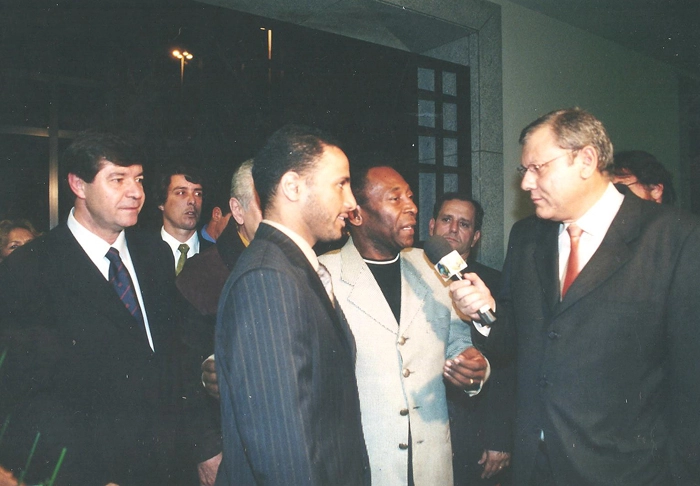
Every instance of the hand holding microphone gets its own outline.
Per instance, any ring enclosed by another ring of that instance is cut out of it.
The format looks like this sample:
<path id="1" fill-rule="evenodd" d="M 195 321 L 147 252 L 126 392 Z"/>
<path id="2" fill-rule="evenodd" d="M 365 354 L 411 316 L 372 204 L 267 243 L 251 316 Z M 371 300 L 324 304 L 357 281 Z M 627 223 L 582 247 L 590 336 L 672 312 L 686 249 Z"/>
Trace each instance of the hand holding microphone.
<path id="1" fill-rule="evenodd" d="M 445 281 L 450 280 L 456 281 L 463 280 L 467 280 L 473 285 L 472 280 L 463 276 L 464 273 L 468 271 L 468 265 L 457 251 L 453 250 L 449 243 L 441 236 L 434 235 L 427 240 L 424 246 L 424 251 L 427 257 L 434 265 L 437 271 Z M 489 304 L 483 304 L 476 311 L 482 324 L 485 325 L 490 325 L 494 323 L 496 318 Z M 468 302 L 462 302 L 462 296 L 458 295 L 465 292 L 469 297 L 473 297 L 476 292 L 470 291 L 464 291 L 462 285 L 462 292 L 453 290 L 453 299 L 460 310 L 466 314 L 472 314 L 468 310 L 469 302 L 473 301 L 473 298 L 468 298 Z M 487 292 L 489 290 L 483 284 L 481 284 Z"/>

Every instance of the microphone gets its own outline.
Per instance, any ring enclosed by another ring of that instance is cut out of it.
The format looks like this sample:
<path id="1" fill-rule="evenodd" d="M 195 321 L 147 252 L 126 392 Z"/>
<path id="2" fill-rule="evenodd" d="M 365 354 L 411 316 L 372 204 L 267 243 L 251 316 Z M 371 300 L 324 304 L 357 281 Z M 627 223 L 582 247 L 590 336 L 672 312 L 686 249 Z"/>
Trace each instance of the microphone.
<path id="1" fill-rule="evenodd" d="M 433 235 L 424 243 L 424 253 L 440 275 L 445 281 L 450 280 L 456 281 L 463 280 L 462 274 L 467 271 L 468 265 L 457 251 L 452 248 L 445 238 L 437 235 Z M 488 305 L 485 305 L 477 311 L 483 325 L 491 325 L 496 321 L 496 317 Z"/>

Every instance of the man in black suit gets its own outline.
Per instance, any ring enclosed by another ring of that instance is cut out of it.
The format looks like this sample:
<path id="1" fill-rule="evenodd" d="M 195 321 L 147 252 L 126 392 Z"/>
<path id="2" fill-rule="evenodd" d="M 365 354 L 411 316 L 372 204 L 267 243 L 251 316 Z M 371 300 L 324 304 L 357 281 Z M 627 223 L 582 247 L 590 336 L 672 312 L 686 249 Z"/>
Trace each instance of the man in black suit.
<path id="1" fill-rule="evenodd" d="M 172 256 L 163 242 L 154 236 L 124 230 L 135 224 L 144 201 L 141 155 L 128 141 L 110 134 L 86 133 L 79 136 L 66 151 L 63 162 L 75 201 L 66 223 L 26 245 L 0 265 L 0 348 L 8 351 L 0 377 L 2 420 L 9 416 L 9 426 L 1 444 L 0 462 L 13 469 L 23 468 L 37 432 L 41 434 L 26 480 L 34 483 L 49 477 L 63 447 L 68 448 L 56 484 L 132 485 L 179 484 L 176 449 L 181 418 L 172 344 L 174 288 Z"/>
<path id="2" fill-rule="evenodd" d="M 312 128 L 287 126 L 274 133 L 254 159 L 253 176 L 264 217 L 251 244 L 242 254 L 222 293 L 216 331 L 216 357 L 221 404 L 224 451 L 217 484 L 361 485 L 369 482 L 368 460 L 361 425 L 358 393 L 354 371 L 355 355 L 354 340 L 343 315 L 333 296 L 329 276 L 311 249 L 316 242 L 340 239 L 349 212 L 357 205 L 350 189 L 349 163 L 346 156 L 333 140 Z"/>
<path id="3" fill-rule="evenodd" d="M 537 215 L 518 222 L 512 229 L 504 271 L 504 284 L 496 306 L 497 318 L 485 343 L 485 353 L 494 360 L 517 356 L 517 412 L 515 446 L 513 458 L 516 485 L 692 485 L 700 482 L 700 379 L 700 300 L 695 282 L 700 271 L 700 224 L 696 218 L 671 207 L 642 200 L 629 192 L 620 195 L 610 181 L 613 147 L 603 126 L 594 116 L 576 108 L 551 112 L 532 123 L 522 131 L 521 187 L 530 193 Z M 470 273 L 468 281 L 450 284 L 454 301 L 462 312 L 477 320 L 475 310 L 485 304 L 496 305 L 482 281 Z"/>
<path id="4" fill-rule="evenodd" d="M 509 466 L 512 448 L 512 440 L 514 369 L 513 365 L 504 367 L 492 367 L 491 377 L 479 395 L 470 397 L 453 387 L 447 387 L 448 406 L 452 444 L 455 485 L 486 485 L 507 482 L 507 475 L 499 474 Z M 429 223 L 429 234 L 442 236 L 468 264 L 469 271 L 477 274 L 494 295 L 500 287 L 501 272 L 474 261 L 472 250 L 480 240 L 484 211 L 479 202 L 462 193 L 448 192 L 438 198 L 433 209 L 433 216 Z"/>

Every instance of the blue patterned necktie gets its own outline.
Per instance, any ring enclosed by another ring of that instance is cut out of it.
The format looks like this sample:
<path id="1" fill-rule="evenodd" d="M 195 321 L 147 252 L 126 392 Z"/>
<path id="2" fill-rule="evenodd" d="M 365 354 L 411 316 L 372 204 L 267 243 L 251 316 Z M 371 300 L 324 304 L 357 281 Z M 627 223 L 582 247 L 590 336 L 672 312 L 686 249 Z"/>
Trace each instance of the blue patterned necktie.
<path id="1" fill-rule="evenodd" d="M 110 260 L 109 274 L 109 281 L 113 286 L 119 297 L 127 309 L 131 314 L 139 323 L 143 323 L 143 318 L 139 304 L 137 299 L 132 280 L 128 271 L 125 267 L 121 259 L 118 251 L 114 248 L 110 248 L 105 257 Z"/>

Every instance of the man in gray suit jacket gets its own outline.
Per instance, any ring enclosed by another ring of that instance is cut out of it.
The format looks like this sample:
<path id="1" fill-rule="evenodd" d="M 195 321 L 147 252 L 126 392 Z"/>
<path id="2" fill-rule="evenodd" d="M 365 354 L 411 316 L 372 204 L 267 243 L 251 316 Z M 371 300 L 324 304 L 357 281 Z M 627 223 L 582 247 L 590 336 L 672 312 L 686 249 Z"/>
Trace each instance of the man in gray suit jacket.
<path id="1" fill-rule="evenodd" d="M 360 419 L 359 402 L 354 370 L 355 343 L 341 310 L 333 296 L 329 278 L 311 248 L 315 242 L 340 239 L 346 219 L 356 204 L 350 188 L 349 164 L 346 156 L 333 140 L 312 128 L 288 126 L 276 131 L 255 158 L 253 177 L 265 218 L 258 228 L 255 238 L 241 256 L 222 293 L 216 329 L 216 356 L 221 405 L 224 448 L 217 484 L 363 485 L 369 483 L 369 468 Z"/>
<path id="2" fill-rule="evenodd" d="M 513 461 L 516 485 L 683 485 L 700 484 L 700 379 L 700 297 L 696 281 L 700 271 L 700 223 L 696 218 L 668 206 L 641 200 L 629 192 L 620 195 L 610 181 L 613 147 L 602 124 L 593 116 L 578 108 L 551 112 L 527 126 L 522 132 L 521 187 L 530 193 L 537 215 L 518 222 L 512 229 L 496 320 L 485 344 L 485 354 L 494 360 L 517 357 L 517 418 Z M 496 305 L 482 281 L 472 273 L 467 281 L 450 284 L 454 301 L 461 311 L 477 320 L 476 309 L 485 304 Z"/>
<path id="3" fill-rule="evenodd" d="M 350 218 L 352 237 L 342 249 L 319 257 L 331 273 L 336 294 L 357 342 L 357 373 L 363 424 L 374 484 L 400 486 L 414 484 L 418 486 L 449 485 L 453 483 L 452 454 L 444 378 L 461 390 L 484 380 L 487 364 L 483 357 L 471 344 L 469 328 L 453 310 L 447 290 L 420 250 L 412 248 L 417 210 L 410 187 L 394 168 L 381 165 L 353 171 L 353 189 L 358 201 L 357 209 Z"/>

